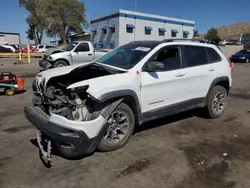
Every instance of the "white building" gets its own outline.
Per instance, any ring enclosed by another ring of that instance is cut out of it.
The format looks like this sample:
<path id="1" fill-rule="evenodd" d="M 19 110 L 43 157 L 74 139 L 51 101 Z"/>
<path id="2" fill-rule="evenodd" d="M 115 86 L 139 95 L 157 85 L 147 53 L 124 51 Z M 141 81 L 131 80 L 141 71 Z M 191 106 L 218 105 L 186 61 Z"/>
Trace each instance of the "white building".
<path id="1" fill-rule="evenodd" d="M 112 48 L 125 44 L 132 41 L 139 40 L 160 40 L 174 38 L 193 38 L 195 23 L 194 21 L 174 18 L 167 17 L 150 14 L 141 13 L 132 11 L 122 10 L 117 11 L 109 14 L 95 19 L 91 21 L 91 40 L 94 45 L 98 45 L 101 47 L 107 48 L 109 45 Z"/>
<path id="2" fill-rule="evenodd" d="M 5 44 L 9 44 L 20 45 L 20 34 L 18 33 L 14 33 L 0 32 L 0 45 Z"/>

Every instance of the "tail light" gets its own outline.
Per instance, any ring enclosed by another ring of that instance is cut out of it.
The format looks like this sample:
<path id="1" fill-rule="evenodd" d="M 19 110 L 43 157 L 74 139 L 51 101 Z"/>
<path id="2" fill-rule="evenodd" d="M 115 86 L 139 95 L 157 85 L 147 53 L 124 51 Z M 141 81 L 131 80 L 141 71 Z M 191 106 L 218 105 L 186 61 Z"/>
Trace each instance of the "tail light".
<path id="1" fill-rule="evenodd" d="M 229 60 L 229 65 L 231 68 L 231 72 L 234 72 L 234 63 L 230 61 Z"/>

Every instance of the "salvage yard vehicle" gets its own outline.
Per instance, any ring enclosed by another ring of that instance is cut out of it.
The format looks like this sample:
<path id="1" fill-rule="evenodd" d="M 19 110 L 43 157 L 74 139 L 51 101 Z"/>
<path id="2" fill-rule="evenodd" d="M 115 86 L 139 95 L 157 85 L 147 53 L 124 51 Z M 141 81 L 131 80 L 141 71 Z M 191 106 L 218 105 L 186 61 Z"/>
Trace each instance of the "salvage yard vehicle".
<path id="1" fill-rule="evenodd" d="M 250 50 L 241 50 L 231 56 L 230 59 L 231 62 L 239 62 L 246 63 L 250 63 Z"/>
<path id="2" fill-rule="evenodd" d="M 47 50 L 51 48 L 57 48 L 55 47 L 57 46 L 53 45 L 40 44 L 36 47 L 35 51 L 38 52 L 43 53 Z"/>
<path id="3" fill-rule="evenodd" d="M 61 67 L 74 64 L 87 62 L 91 62 L 96 59 L 107 53 L 108 52 L 95 51 L 93 46 L 91 42 L 87 41 L 80 41 L 76 42 L 73 42 L 68 44 L 63 50 L 57 49 L 52 49 L 47 52 L 45 52 L 43 59 L 44 60 L 39 61 L 39 63 L 41 70 L 46 70 L 52 68 Z"/>
<path id="4" fill-rule="evenodd" d="M 128 141 L 136 127 L 148 121 L 195 108 L 203 108 L 210 118 L 216 118 L 223 114 L 227 104 L 227 98 L 232 82 L 230 65 L 227 59 L 215 45 L 196 42 L 189 40 L 166 40 L 162 41 L 135 41 L 119 47 L 110 52 L 91 63 L 52 69 L 39 73 L 33 83 L 34 97 L 33 102 L 34 106 L 25 106 L 25 116 L 38 130 L 37 138 L 42 155 L 47 161 L 51 160 L 50 150 L 52 141 L 64 157 L 77 157 L 92 153 L 97 148 L 102 151 L 110 151 L 123 147 Z"/>

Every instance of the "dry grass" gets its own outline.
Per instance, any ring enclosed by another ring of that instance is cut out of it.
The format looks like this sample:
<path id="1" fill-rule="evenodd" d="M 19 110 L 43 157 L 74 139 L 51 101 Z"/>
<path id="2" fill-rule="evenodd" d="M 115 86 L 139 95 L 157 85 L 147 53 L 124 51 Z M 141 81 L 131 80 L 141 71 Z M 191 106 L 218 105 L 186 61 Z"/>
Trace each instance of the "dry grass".
<path id="1" fill-rule="evenodd" d="M 250 34 L 250 23 L 235 23 L 237 24 L 233 24 L 226 26 L 225 26 L 218 28 L 218 35 L 219 35 L 221 39 L 225 39 L 238 40 L 240 36 L 240 34 Z"/>

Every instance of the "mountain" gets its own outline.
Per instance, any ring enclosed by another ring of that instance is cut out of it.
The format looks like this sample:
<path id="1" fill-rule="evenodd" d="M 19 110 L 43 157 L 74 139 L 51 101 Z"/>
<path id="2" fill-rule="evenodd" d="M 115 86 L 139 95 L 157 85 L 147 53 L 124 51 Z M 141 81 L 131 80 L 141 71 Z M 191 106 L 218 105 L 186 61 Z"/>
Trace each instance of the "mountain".
<path id="1" fill-rule="evenodd" d="M 249 22 L 247 23 L 239 23 L 233 24 L 226 26 L 222 26 L 224 27 L 217 28 L 218 32 L 218 36 L 219 35 L 221 39 L 234 40 L 239 40 L 241 34 L 250 34 L 250 24 Z"/>

